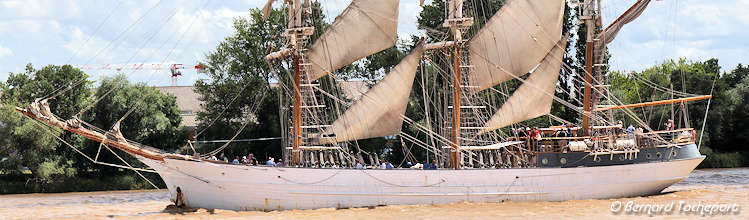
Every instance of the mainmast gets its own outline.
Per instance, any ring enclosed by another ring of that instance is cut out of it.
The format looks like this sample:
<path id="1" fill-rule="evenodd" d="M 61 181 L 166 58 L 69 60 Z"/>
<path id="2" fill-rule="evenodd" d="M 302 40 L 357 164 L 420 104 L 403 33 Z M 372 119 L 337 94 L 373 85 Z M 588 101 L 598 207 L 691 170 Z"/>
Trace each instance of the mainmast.
<path id="1" fill-rule="evenodd" d="M 462 160 L 461 151 L 461 100 L 462 78 L 461 73 L 463 54 L 462 56 L 463 38 L 463 30 L 471 26 L 473 22 L 473 18 L 469 17 L 464 17 L 463 10 L 463 0 L 450 0 L 448 8 L 448 17 L 442 26 L 450 28 L 453 35 L 454 44 L 453 59 L 453 68 L 454 72 L 453 76 L 452 95 L 453 103 L 452 107 L 451 128 L 451 167 L 455 169 L 460 169 L 460 161 Z"/>

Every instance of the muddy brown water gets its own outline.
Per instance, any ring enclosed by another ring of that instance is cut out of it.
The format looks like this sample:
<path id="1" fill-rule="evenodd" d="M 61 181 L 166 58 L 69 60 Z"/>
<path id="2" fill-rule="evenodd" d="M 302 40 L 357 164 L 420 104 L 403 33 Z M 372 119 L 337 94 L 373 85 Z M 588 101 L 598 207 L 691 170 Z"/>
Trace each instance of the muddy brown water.
<path id="1" fill-rule="evenodd" d="M 635 218 L 664 219 L 704 218 L 719 219 L 749 219 L 749 197 L 749 168 L 738 168 L 734 169 L 719 169 L 695 170 L 688 179 L 666 189 L 662 194 L 644 197 L 602 200 L 576 200 L 560 202 L 516 202 L 494 203 L 457 203 L 441 205 L 423 205 L 389 206 L 372 208 L 297 210 L 265 212 L 193 209 L 183 210 L 168 208 L 170 204 L 168 192 L 164 190 L 114 191 L 75 193 L 0 195 L 0 219 L 327 219 L 510 219 L 631 219 Z M 672 203 L 675 208 L 670 212 L 656 212 L 651 210 L 650 216 L 642 207 L 637 211 L 624 212 L 628 203 L 634 206 L 658 206 L 665 207 Z M 718 207 L 715 212 L 681 211 L 679 207 L 695 207 L 711 205 L 726 208 L 723 213 Z M 621 212 L 615 213 L 610 210 L 620 204 Z"/>

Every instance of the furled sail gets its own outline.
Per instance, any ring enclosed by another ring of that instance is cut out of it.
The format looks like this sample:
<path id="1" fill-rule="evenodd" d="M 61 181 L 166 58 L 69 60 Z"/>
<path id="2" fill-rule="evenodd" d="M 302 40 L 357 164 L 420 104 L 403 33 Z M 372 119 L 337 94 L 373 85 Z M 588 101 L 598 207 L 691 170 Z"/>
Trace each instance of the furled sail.
<path id="1" fill-rule="evenodd" d="M 547 54 L 538 67 L 534 71 L 493 116 L 489 120 L 486 124 L 482 132 L 486 132 L 504 127 L 509 125 L 549 114 L 552 106 L 554 94 L 567 41 L 566 36 Z"/>
<path id="2" fill-rule="evenodd" d="M 508 0 L 504 5 L 469 42 L 471 63 L 474 67 L 469 77 L 469 83 L 474 86 L 478 86 L 478 91 L 488 88 L 497 84 L 514 78 L 513 75 L 518 76 L 524 75 L 537 65 L 552 48 L 560 37 L 565 4 L 565 0 L 532 1 L 528 0 Z"/>
<path id="3" fill-rule="evenodd" d="M 631 6 L 628 10 L 619 17 L 602 32 L 598 34 L 597 38 L 602 39 L 604 44 L 607 44 L 614 40 L 614 39 L 623 26 L 633 21 L 640 16 L 647 7 L 652 0 L 639 0 L 635 4 Z"/>
<path id="4" fill-rule="evenodd" d="M 311 64 L 310 80 L 317 79 L 357 60 L 394 46 L 397 39 L 397 24 L 399 0 L 354 0 L 350 4 L 325 32 L 311 47 L 307 57 Z"/>
<path id="5" fill-rule="evenodd" d="M 263 15 L 264 19 L 267 19 L 270 15 L 272 11 L 272 4 L 276 1 L 274 0 L 267 0 L 267 1 L 262 10 Z"/>
<path id="6" fill-rule="evenodd" d="M 326 130 L 325 137 L 319 138 L 322 144 L 339 142 L 391 135 L 399 132 L 403 122 L 403 118 L 401 115 L 405 114 L 414 78 L 424 50 L 423 43 L 419 43 L 415 49 L 407 56 L 387 75 L 369 90 Z"/>

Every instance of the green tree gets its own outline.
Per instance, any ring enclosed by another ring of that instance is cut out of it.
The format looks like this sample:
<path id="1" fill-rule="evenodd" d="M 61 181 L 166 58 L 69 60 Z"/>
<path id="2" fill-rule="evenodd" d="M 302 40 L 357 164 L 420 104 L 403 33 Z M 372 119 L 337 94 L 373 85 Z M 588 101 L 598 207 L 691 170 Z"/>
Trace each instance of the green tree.
<path id="1" fill-rule="evenodd" d="M 2 100 L 3 106 L 0 112 L 0 121 L 2 125 L 0 129 L 0 157 L 7 157 L 6 161 L 0 162 L 0 170 L 7 174 L 20 173 L 24 167 L 28 167 L 36 181 L 47 183 L 66 177 L 75 176 L 81 166 L 74 164 L 81 159 L 72 149 L 62 146 L 56 139 L 57 135 L 71 144 L 82 144 L 83 138 L 63 133 L 56 129 L 44 127 L 39 123 L 24 117 L 14 110 L 16 106 L 26 106 L 36 99 L 57 95 L 50 102 L 50 108 L 55 114 L 64 119 L 70 118 L 89 101 L 91 93 L 91 82 L 87 80 L 87 75 L 80 70 L 67 65 L 61 66 L 48 65 L 40 69 L 33 68 L 32 64 L 27 64 L 25 73 L 10 73 L 6 83 L 2 87 Z"/>
<path id="2" fill-rule="evenodd" d="M 11 100 L 26 104 L 33 102 L 37 98 L 41 98 L 56 95 L 54 99 L 50 101 L 50 109 L 59 117 L 67 119 L 74 115 L 87 104 L 91 97 L 91 90 L 92 82 L 87 80 L 88 76 L 80 70 L 69 65 L 58 66 L 50 65 L 37 70 L 29 62 L 24 73 L 10 73 L 7 82 L 7 88 L 3 92 L 2 96 L 3 100 Z"/>
<path id="3" fill-rule="evenodd" d="M 742 80 L 729 90 L 726 93 L 730 100 L 730 104 L 727 110 L 730 112 L 731 118 L 729 133 L 731 134 L 727 141 L 731 145 L 725 149 L 731 151 L 742 151 L 746 152 L 748 151 L 745 146 L 749 146 L 749 111 L 746 110 L 749 109 L 749 77 L 745 76 Z"/>
<path id="4" fill-rule="evenodd" d="M 115 76 L 103 78 L 99 87 L 96 91 L 95 97 L 99 100 L 86 114 L 83 120 L 99 128 L 109 131 L 116 122 L 122 119 L 120 129 L 125 138 L 148 146 L 171 151 L 186 145 L 187 132 L 181 125 L 182 119 L 180 115 L 180 110 L 176 103 L 176 97 L 163 94 L 155 88 L 148 86 L 143 83 L 130 83 L 123 73 Z M 107 162 L 121 164 L 120 160 L 104 150 L 98 159 Z M 88 155 L 96 155 L 99 146 L 98 142 L 88 141 L 85 151 Z M 103 166 L 95 166 L 101 170 L 114 170 Z"/>
<path id="5" fill-rule="evenodd" d="M 722 77 L 727 84 L 727 86 L 732 88 L 737 86 L 737 84 L 742 82 L 742 80 L 749 76 L 749 66 L 744 66 L 740 63 L 739 63 L 736 68 L 729 73 L 724 74 L 724 76 Z"/>
<path id="6" fill-rule="evenodd" d="M 747 85 L 748 85 L 745 66 L 739 65 L 729 73 L 721 73 L 717 58 L 704 61 L 689 61 L 682 58 L 677 60 L 667 60 L 662 63 L 646 69 L 638 73 L 625 74 L 618 72 L 611 72 L 608 76 L 612 94 L 618 98 L 624 103 L 637 103 L 647 101 L 671 99 L 671 94 L 666 90 L 673 85 L 674 90 L 698 95 L 713 94 L 704 131 L 701 152 L 709 156 L 701 166 L 706 167 L 727 167 L 745 165 L 748 160 L 741 157 L 743 152 L 745 158 L 749 155 L 743 147 L 749 144 L 746 138 L 749 128 L 745 122 L 749 116 L 746 112 Z M 691 127 L 697 129 L 698 133 L 702 133 L 702 125 L 707 109 L 707 101 L 686 103 L 689 124 L 684 123 L 684 112 L 679 104 L 674 105 L 674 113 L 673 117 L 669 105 L 632 109 L 639 119 L 643 119 L 652 129 L 663 129 L 663 124 L 668 119 L 674 117 L 678 127 Z M 626 124 L 636 124 L 633 120 L 620 111 L 616 111 L 615 117 L 624 119 Z M 677 93 L 674 98 L 679 98 Z"/>
<path id="7" fill-rule="evenodd" d="M 563 62 L 558 81 L 558 85 L 554 95 L 576 106 L 580 106 L 582 105 L 574 100 L 579 97 L 575 97 L 576 92 L 575 87 L 576 85 L 574 80 L 576 72 L 574 70 L 578 67 L 574 60 L 575 55 L 571 53 L 572 45 L 572 39 L 578 38 L 578 32 L 573 31 L 574 26 L 573 24 L 576 20 L 575 14 L 571 12 L 575 9 L 569 6 L 569 4 L 565 4 L 564 17 L 562 31 L 563 35 L 569 33 L 569 41 L 566 45 L 565 52 L 563 56 Z M 580 115 L 577 111 L 556 101 L 554 101 L 552 105 L 551 114 L 571 122 L 576 122 Z"/>
<path id="8" fill-rule="evenodd" d="M 234 18 L 234 25 L 235 33 L 221 41 L 217 47 L 206 55 L 206 73 L 207 79 L 201 79 L 195 82 L 195 91 L 201 95 L 202 111 L 198 113 L 198 140 L 223 140 L 230 139 L 246 123 L 250 123 L 237 137 L 238 139 L 262 137 L 275 137 L 281 134 L 279 111 L 278 88 L 269 88 L 270 81 L 288 81 L 287 67 L 276 62 L 268 62 L 263 59 L 267 54 L 281 48 L 285 43 L 282 33 L 287 27 L 283 10 L 274 10 L 268 19 L 263 19 L 261 11 L 254 9 L 250 9 L 248 18 Z M 280 156 L 281 144 L 277 141 L 267 142 L 233 143 L 224 151 L 230 156 L 245 155 L 249 153 L 254 153 L 261 157 L 270 152 L 272 156 L 276 157 Z M 198 152 L 209 152 L 221 144 L 205 144 L 199 147 Z M 313 7 L 317 15 L 322 15 L 317 2 Z M 322 18 L 317 18 L 315 23 L 324 29 Z M 259 109 L 257 113 L 252 115 L 254 109 Z M 276 73 L 282 77 L 280 80 Z"/>
<path id="9" fill-rule="evenodd" d="M 39 123 L 25 117 L 15 111 L 15 103 L 5 103 L 0 109 L 0 139 L 0 157 L 4 158 L 0 165 L 0 171 L 5 175 L 21 175 L 26 166 L 32 174 L 35 180 L 44 183 L 51 182 L 60 177 L 69 177 L 74 175 L 78 172 L 72 165 L 72 160 L 55 154 L 55 150 L 60 146 L 55 137 L 61 133 L 58 129 L 46 128 L 41 128 Z"/>

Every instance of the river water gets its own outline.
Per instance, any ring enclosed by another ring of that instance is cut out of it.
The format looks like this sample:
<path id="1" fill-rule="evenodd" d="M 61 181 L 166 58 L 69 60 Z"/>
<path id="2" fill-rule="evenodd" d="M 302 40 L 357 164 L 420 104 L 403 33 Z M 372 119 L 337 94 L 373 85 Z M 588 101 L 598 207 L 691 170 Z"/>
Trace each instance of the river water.
<path id="1" fill-rule="evenodd" d="M 249 211 L 239 212 L 224 210 L 176 210 L 166 207 L 170 205 L 168 192 L 164 190 L 116 191 L 72 193 L 0 195 L 0 219 L 249 219 L 428 219 L 617 219 L 647 218 L 662 219 L 707 218 L 722 219 L 749 219 L 749 202 L 749 168 L 737 168 L 735 169 L 717 169 L 695 170 L 688 179 L 666 189 L 663 194 L 645 197 L 604 200 L 578 200 L 559 202 L 516 202 L 494 203 L 459 203 L 440 205 L 385 206 L 373 208 L 299 210 L 264 212 Z M 669 203 L 673 208 L 668 212 L 663 208 L 659 210 L 653 207 L 669 207 Z"/>

